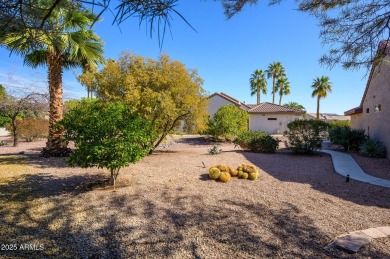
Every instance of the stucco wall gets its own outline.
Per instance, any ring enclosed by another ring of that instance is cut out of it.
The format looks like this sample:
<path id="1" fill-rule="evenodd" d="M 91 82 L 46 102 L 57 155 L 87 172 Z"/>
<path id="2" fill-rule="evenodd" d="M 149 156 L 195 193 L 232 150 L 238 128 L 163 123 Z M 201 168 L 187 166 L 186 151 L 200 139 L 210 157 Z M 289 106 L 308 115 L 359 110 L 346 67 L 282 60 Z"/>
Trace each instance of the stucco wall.
<path id="1" fill-rule="evenodd" d="M 210 116 L 211 118 L 221 106 L 226 105 L 233 104 L 233 103 L 225 99 L 220 96 L 216 95 L 215 95 L 209 99 L 209 104 L 208 109 Z"/>
<path id="2" fill-rule="evenodd" d="M 270 134 L 282 134 L 286 129 L 287 131 L 287 124 L 292 121 L 300 118 L 301 116 L 300 115 L 282 114 L 250 114 L 249 127 L 250 130 L 255 131 L 264 131 Z M 276 118 L 276 120 L 267 120 L 270 118 Z"/>
<path id="3" fill-rule="evenodd" d="M 358 116 L 354 115 L 351 121 L 351 127 L 356 128 L 361 128 L 365 130 L 365 132 L 370 138 L 382 141 L 385 145 L 387 150 L 387 158 L 390 159 L 390 58 L 388 55 L 385 61 L 380 68 L 376 68 L 372 77 L 367 93 L 363 102 L 363 113 Z M 379 105 L 381 106 L 381 111 L 375 111 L 375 107 Z"/>
<path id="4" fill-rule="evenodd" d="M 8 131 L 4 128 L 0 128 L 0 136 L 8 136 L 9 135 L 9 131 Z"/>

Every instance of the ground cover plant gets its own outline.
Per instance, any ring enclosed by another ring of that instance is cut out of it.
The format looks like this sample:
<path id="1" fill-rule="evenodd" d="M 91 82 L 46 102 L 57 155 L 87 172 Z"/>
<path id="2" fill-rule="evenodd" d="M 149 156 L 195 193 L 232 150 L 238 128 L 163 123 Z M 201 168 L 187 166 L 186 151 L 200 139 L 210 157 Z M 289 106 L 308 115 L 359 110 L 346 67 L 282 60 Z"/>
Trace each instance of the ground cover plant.
<path id="1" fill-rule="evenodd" d="M 288 137 L 286 142 L 285 140 L 286 147 L 294 153 L 297 154 L 311 154 L 316 151 L 321 149 L 322 145 L 322 141 L 327 137 L 327 132 L 329 125 L 325 122 L 318 120 L 297 120 L 290 122 L 287 126 L 288 130 L 284 132 L 284 136 Z"/>
<path id="2" fill-rule="evenodd" d="M 77 165 L 83 168 L 94 167 L 110 169 L 111 177 L 111 181 L 115 188 L 116 181 L 120 169 L 138 161 L 148 154 L 151 148 L 156 135 L 149 121 L 134 113 L 132 107 L 119 103 L 103 102 L 96 100 L 82 100 L 80 104 L 69 111 L 65 116 L 61 123 L 65 130 L 65 138 L 69 141 L 74 141 L 76 149 L 72 155 L 68 158 L 68 163 L 73 166 Z"/>
<path id="3" fill-rule="evenodd" d="M 359 147 L 359 154 L 363 155 L 363 156 L 380 158 L 381 157 L 385 157 L 386 155 L 386 149 L 382 142 L 372 139 L 366 139 Z"/>

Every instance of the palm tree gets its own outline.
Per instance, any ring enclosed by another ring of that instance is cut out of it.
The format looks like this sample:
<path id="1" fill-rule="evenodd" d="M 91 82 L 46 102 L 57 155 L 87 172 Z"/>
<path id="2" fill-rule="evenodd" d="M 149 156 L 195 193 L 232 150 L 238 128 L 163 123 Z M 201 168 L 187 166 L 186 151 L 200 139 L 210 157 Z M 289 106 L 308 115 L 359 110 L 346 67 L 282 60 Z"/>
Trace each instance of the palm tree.
<path id="1" fill-rule="evenodd" d="M 312 93 L 312 97 L 316 97 L 317 95 L 317 120 L 319 120 L 320 103 L 320 99 L 323 98 L 325 98 L 327 96 L 327 92 L 331 92 L 332 91 L 331 86 L 332 83 L 329 81 L 329 77 L 325 76 L 323 76 L 320 78 L 318 77 L 313 80 L 313 83 L 311 87 L 314 89 Z"/>
<path id="2" fill-rule="evenodd" d="M 287 78 L 285 77 L 279 77 L 276 84 L 275 90 L 278 90 L 279 92 L 280 97 L 279 101 L 279 105 L 281 105 L 282 100 L 282 96 L 290 94 L 290 83 L 289 83 Z"/>
<path id="3" fill-rule="evenodd" d="M 306 110 L 305 107 L 296 102 L 289 102 L 282 105 L 289 108 L 305 111 L 303 110 Z"/>
<path id="4" fill-rule="evenodd" d="M 47 144 L 43 151 L 44 154 L 50 156 L 61 156 L 68 151 L 66 142 L 63 137 L 63 130 L 56 125 L 63 118 L 63 99 L 62 78 L 63 68 L 67 69 L 80 66 L 83 64 L 98 64 L 103 62 L 103 46 L 102 41 L 93 31 L 89 29 L 97 17 L 88 10 L 82 9 L 76 5 L 71 5 L 70 1 L 61 1 L 52 11 L 45 24 L 44 29 L 28 28 L 20 29 L 3 36 L 0 40 L 1 44 L 6 46 L 11 52 L 15 52 L 23 57 L 25 64 L 34 68 L 38 66 L 48 66 L 48 81 L 50 98 L 49 119 L 49 134 Z M 44 7 L 48 1 L 40 0 L 39 3 Z"/>
<path id="5" fill-rule="evenodd" d="M 267 83 L 263 70 L 260 70 L 256 69 L 254 73 L 251 76 L 250 80 L 251 92 L 251 96 L 257 94 L 257 103 L 259 106 L 260 102 L 260 92 L 264 93 L 262 94 L 267 94 Z"/>
<path id="6" fill-rule="evenodd" d="M 273 98 L 272 103 L 275 103 L 276 82 L 277 78 L 278 78 L 285 75 L 285 70 L 281 63 L 279 62 L 273 62 L 268 66 L 268 70 L 266 70 L 267 75 L 268 79 L 272 77 L 273 81 L 273 86 L 272 90 Z"/>

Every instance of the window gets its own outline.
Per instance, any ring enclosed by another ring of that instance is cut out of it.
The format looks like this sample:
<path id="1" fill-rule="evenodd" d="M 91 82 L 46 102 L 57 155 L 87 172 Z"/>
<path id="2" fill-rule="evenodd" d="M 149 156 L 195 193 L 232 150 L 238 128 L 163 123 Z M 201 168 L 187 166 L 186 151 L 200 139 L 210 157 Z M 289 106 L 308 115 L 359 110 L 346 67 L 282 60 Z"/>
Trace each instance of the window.
<path id="1" fill-rule="evenodd" d="M 366 111 L 366 113 L 369 113 L 369 108 L 367 108 Z"/>
<path id="2" fill-rule="evenodd" d="M 376 106 L 375 107 L 374 111 L 376 112 L 380 112 L 381 110 L 381 104 L 380 104 Z"/>
<path id="3" fill-rule="evenodd" d="M 277 118 L 268 118 L 268 120 L 277 120 Z"/>

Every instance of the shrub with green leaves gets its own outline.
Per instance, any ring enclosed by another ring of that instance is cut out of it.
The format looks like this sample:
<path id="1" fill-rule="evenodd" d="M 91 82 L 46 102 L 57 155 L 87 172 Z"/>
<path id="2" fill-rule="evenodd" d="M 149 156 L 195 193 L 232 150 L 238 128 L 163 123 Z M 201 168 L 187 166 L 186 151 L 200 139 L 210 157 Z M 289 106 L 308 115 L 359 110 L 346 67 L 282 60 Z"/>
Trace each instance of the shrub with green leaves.
<path id="1" fill-rule="evenodd" d="M 208 154 L 213 155 L 217 155 L 221 153 L 222 149 L 218 148 L 220 147 L 216 145 L 215 144 L 212 148 L 208 149 Z"/>
<path id="2" fill-rule="evenodd" d="M 11 119 L 7 117 L 5 117 L 0 114 L 0 127 L 4 127 L 9 123 L 11 122 Z"/>
<path id="3" fill-rule="evenodd" d="M 120 169 L 130 164 L 138 161 L 148 154 L 152 147 L 153 140 L 157 137 L 149 121 L 134 113 L 132 108 L 120 102 L 114 103 L 106 103 L 96 100 L 87 100 L 83 99 L 80 104 L 66 113 L 61 123 L 65 130 L 65 138 L 69 141 L 74 141 L 76 149 L 67 161 L 72 166 L 78 165 L 83 168 L 94 167 L 110 169 L 111 175 L 111 181 L 114 186 Z"/>
<path id="4" fill-rule="evenodd" d="M 343 147 L 346 151 L 355 151 L 355 152 L 359 151 L 359 148 L 362 143 L 366 140 L 366 137 L 363 129 L 351 129 L 349 126 L 345 127 L 346 126 L 338 127 L 339 126 L 329 129 L 329 138 L 332 144 L 339 145 Z"/>
<path id="5" fill-rule="evenodd" d="M 208 129 L 205 134 L 211 135 L 214 138 L 218 138 L 220 137 L 226 140 L 230 141 L 237 137 L 240 134 L 247 131 L 248 125 L 249 116 L 246 111 L 239 108 L 234 105 L 222 105 L 208 122 Z"/>
<path id="6" fill-rule="evenodd" d="M 252 152 L 256 152 L 273 153 L 277 150 L 279 144 L 279 140 L 272 137 L 272 136 L 265 132 L 252 131 L 248 131 L 241 134 L 233 141 L 235 145 L 237 145 L 244 149 L 251 150 Z"/>
<path id="7" fill-rule="evenodd" d="M 360 146 L 359 148 L 359 152 L 362 156 L 371 157 L 381 158 L 386 156 L 386 149 L 382 142 L 372 139 L 366 139 Z"/>
<path id="8" fill-rule="evenodd" d="M 350 127 L 350 121 L 346 120 L 342 120 L 340 121 L 333 121 L 329 123 L 330 127 L 330 128 L 339 127 Z"/>
<path id="9" fill-rule="evenodd" d="M 327 132 L 329 124 L 323 121 L 317 120 L 297 120 L 291 122 L 287 125 L 288 129 L 284 132 L 284 136 L 288 137 L 286 142 L 285 140 L 286 147 L 294 153 L 297 154 L 310 154 L 316 151 L 321 149 L 322 145 L 322 141 L 327 137 Z"/>

